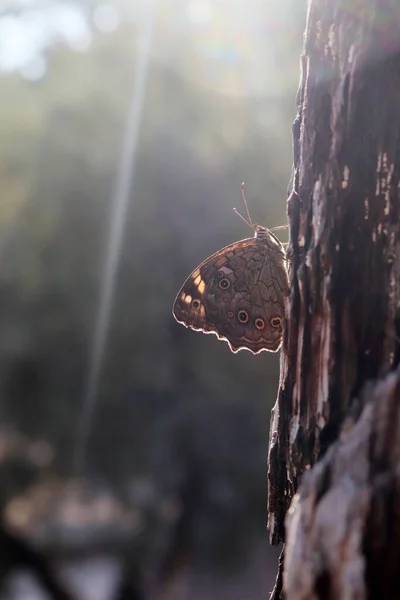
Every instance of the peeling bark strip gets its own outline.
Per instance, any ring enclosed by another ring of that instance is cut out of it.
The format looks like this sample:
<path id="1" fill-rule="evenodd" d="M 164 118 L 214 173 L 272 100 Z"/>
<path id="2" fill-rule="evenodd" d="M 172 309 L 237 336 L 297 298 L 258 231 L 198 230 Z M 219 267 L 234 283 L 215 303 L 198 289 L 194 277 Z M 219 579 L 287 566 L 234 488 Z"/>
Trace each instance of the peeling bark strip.
<path id="1" fill-rule="evenodd" d="M 286 519 L 287 534 L 283 580 L 283 589 L 288 599 L 305 600 L 392 598 L 398 600 L 400 586 L 400 369 L 375 384 L 368 384 L 362 396 L 363 411 L 358 421 L 345 423 L 340 438 L 313 469 L 305 474 L 298 493 L 294 498 Z"/>
<path id="2" fill-rule="evenodd" d="M 400 264 L 399 260 L 400 202 L 400 0 L 311 0 L 308 12 L 297 118 L 294 125 L 294 192 L 287 203 L 291 233 L 291 287 L 284 337 L 280 387 L 271 422 L 268 479 L 269 489 L 268 522 L 272 544 L 284 539 L 284 518 L 304 470 L 315 463 L 338 437 L 340 427 L 354 397 L 359 395 L 366 382 L 395 369 L 400 359 Z"/>

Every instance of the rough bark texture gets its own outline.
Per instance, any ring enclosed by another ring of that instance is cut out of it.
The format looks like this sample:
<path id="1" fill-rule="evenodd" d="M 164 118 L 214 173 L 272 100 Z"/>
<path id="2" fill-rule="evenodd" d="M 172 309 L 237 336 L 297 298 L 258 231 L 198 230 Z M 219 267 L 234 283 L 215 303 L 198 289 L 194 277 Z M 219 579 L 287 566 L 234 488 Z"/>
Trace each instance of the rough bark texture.
<path id="1" fill-rule="evenodd" d="M 307 477 L 288 521 L 290 556 L 282 564 L 273 597 L 302 598 L 359 598 L 374 597 L 374 579 L 382 584 L 392 578 L 381 557 L 382 572 L 371 576 L 371 559 L 376 560 L 377 549 L 387 548 L 398 569 L 400 541 L 396 528 L 400 528 L 400 511 L 393 508 L 400 500 L 397 472 L 400 468 L 399 394 L 396 368 L 400 360 L 400 264 L 399 260 L 400 224 L 400 8 L 399 0 L 311 0 L 308 13 L 298 103 L 298 116 L 294 124 L 294 190 L 287 203 L 291 237 L 289 248 L 291 291 L 288 301 L 278 399 L 272 415 L 269 460 L 269 527 L 272 544 L 285 539 L 285 516 L 305 469 L 322 460 Z M 337 442 L 345 416 L 350 414 L 360 421 Z M 302 592 L 296 593 L 296 584 L 302 579 Z M 359 460 L 363 469 L 359 478 L 357 467 Z M 344 503 L 343 512 L 337 514 L 339 504 Z M 382 438 L 381 449 L 373 448 Z M 298 569 L 304 568 L 303 580 Z"/>
<path id="2" fill-rule="evenodd" d="M 285 554 L 284 589 L 288 598 L 305 599 L 336 599 L 399 598 L 400 590 L 400 369 L 374 384 L 368 385 L 361 397 L 363 412 L 355 424 L 350 418 L 345 421 L 340 438 L 328 451 L 324 457 L 310 472 L 305 474 L 298 495 L 295 496 L 287 517 L 287 534 Z"/>

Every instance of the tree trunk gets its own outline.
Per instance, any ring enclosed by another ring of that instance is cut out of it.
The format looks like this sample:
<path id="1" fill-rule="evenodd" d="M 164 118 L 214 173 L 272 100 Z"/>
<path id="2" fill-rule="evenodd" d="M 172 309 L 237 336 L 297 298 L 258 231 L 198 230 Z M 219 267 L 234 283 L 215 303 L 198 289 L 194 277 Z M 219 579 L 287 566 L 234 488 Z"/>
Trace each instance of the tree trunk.
<path id="1" fill-rule="evenodd" d="M 308 11 L 297 117 L 293 127 L 294 147 L 294 169 L 293 192 L 288 201 L 290 232 L 290 293 L 284 337 L 279 394 L 271 419 L 268 479 L 269 488 L 268 521 L 272 544 L 285 540 L 285 515 L 296 492 L 286 523 L 286 555 L 281 562 L 272 598 L 350 598 L 400 597 L 400 552 L 400 422 L 400 262 L 398 257 L 400 222 L 400 0 L 311 0 Z M 314 467 L 301 479 L 303 472 L 318 462 Z"/>

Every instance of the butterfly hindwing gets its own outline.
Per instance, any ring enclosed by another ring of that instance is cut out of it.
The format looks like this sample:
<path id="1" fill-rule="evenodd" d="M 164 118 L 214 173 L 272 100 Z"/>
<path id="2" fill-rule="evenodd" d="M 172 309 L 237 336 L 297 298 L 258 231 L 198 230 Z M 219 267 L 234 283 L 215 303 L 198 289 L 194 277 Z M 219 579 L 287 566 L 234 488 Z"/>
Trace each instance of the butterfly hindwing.
<path id="1" fill-rule="evenodd" d="M 279 241 L 263 227 L 258 229 L 254 238 L 250 238 L 231 244 L 206 259 L 188 278 L 178 294 L 174 304 L 173 313 L 177 321 L 188 327 L 208 333 L 215 333 L 219 338 L 228 342 L 232 351 L 236 352 L 241 349 L 247 349 L 254 353 L 264 350 L 275 351 L 280 347 L 284 314 L 284 298 L 288 290 L 288 284 L 284 251 Z"/>

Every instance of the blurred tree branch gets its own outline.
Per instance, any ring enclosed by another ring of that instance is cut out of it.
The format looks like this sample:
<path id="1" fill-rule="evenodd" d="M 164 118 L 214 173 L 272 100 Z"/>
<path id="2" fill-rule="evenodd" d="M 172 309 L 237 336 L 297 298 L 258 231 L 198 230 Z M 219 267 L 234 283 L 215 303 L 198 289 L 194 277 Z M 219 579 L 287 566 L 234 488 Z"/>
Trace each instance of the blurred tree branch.
<path id="1" fill-rule="evenodd" d="M 385 597 L 394 597 L 400 550 L 398 503 L 400 499 L 398 471 L 400 466 L 399 391 L 400 270 L 398 256 L 400 225 L 400 6 L 396 0 L 388 0 L 384 6 L 377 0 L 310 0 L 307 20 L 297 116 L 293 129 L 294 145 L 294 190 L 289 199 L 291 290 L 284 340 L 280 387 L 272 417 L 269 458 L 269 525 L 271 542 L 287 541 L 286 558 L 282 558 L 273 598 L 372 598 L 385 591 Z M 302 474 L 319 461 L 315 466 L 300 485 Z M 297 491 L 296 501 L 292 503 L 285 530 L 285 516 Z"/>
<path id="2" fill-rule="evenodd" d="M 25 540 L 7 529 L 4 525 L 0 523 L 0 590 L 5 580 L 9 575 L 17 570 L 28 570 L 34 575 L 44 591 L 54 600 L 74 600 L 74 597 L 57 578 L 50 563 L 46 557 L 32 546 Z"/>

